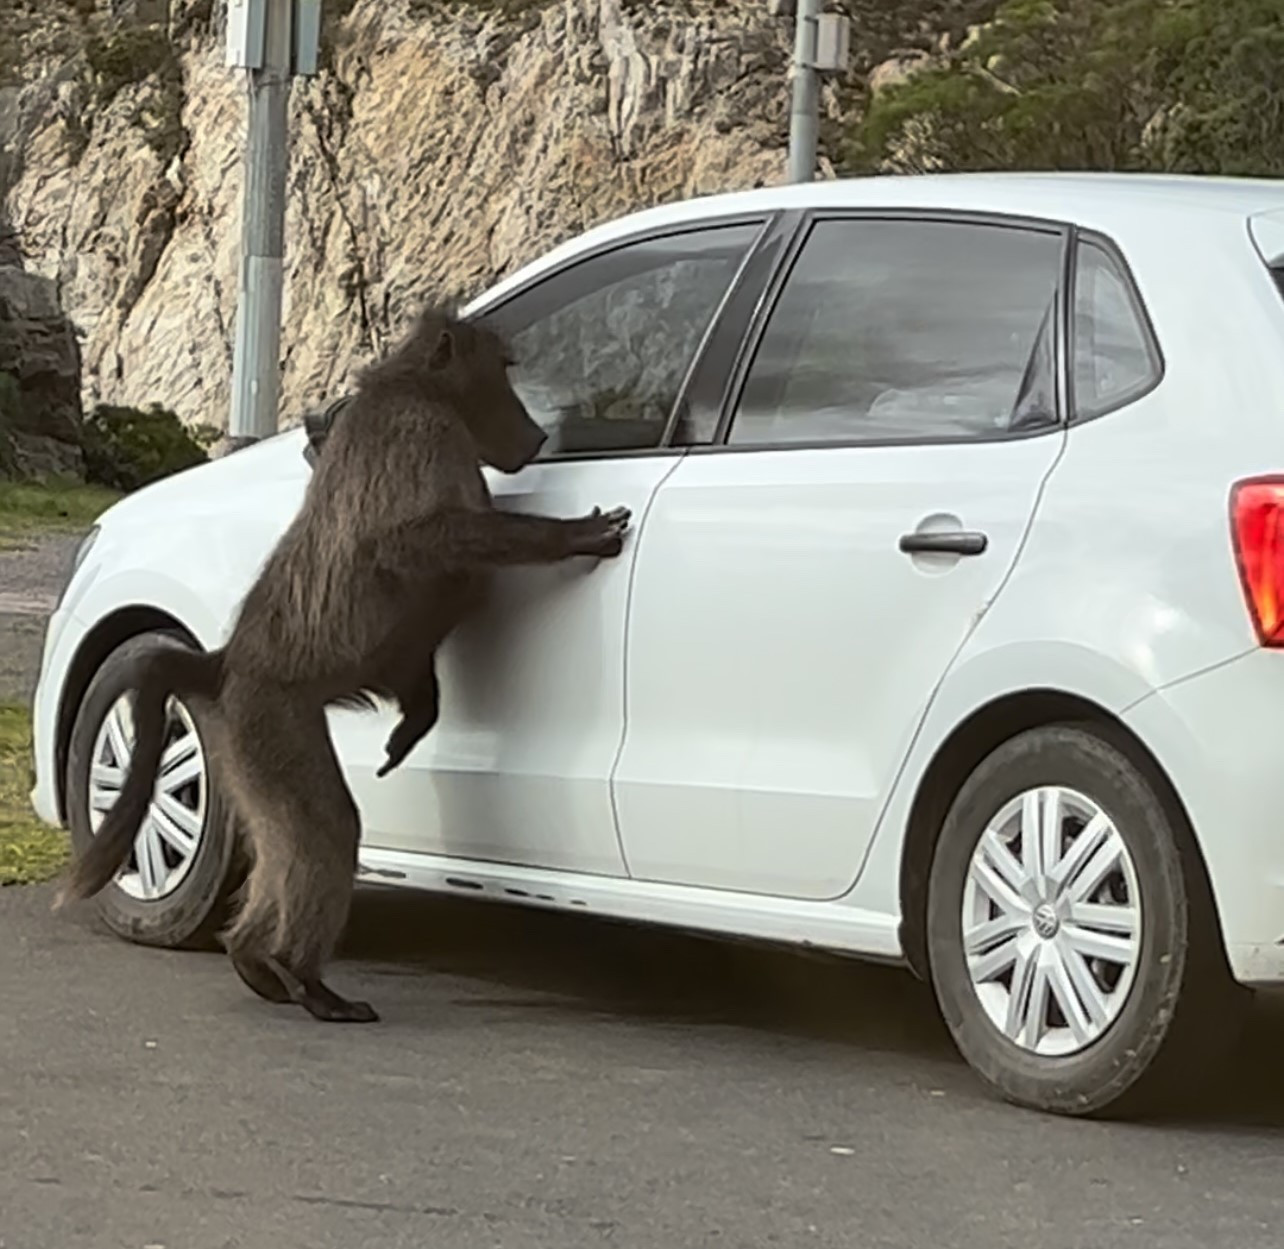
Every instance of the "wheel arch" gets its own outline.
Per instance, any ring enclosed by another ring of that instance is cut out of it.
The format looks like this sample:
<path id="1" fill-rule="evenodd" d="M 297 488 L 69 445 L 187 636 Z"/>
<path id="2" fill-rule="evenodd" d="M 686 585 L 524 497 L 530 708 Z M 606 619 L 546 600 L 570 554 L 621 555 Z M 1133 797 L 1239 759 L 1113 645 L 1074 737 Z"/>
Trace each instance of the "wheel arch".
<path id="1" fill-rule="evenodd" d="M 1094 728 L 1125 754 L 1155 788 L 1178 833 L 1182 857 L 1193 892 L 1192 904 L 1203 909 L 1222 943 L 1208 868 L 1192 822 L 1173 782 L 1148 746 L 1114 714 L 1089 698 L 1052 688 L 1032 688 L 999 696 L 973 711 L 949 733 L 918 780 L 907 819 L 899 869 L 900 939 L 905 958 L 916 975 L 925 980 L 929 978 L 926 938 L 928 874 L 946 815 L 967 777 L 995 748 L 1024 731 L 1053 724 L 1072 723 Z M 1226 960 L 1224 945 L 1219 955 Z"/>
<path id="2" fill-rule="evenodd" d="M 68 667 L 59 696 L 55 725 L 55 791 L 58 813 L 61 820 L 66 821 L 66 772 L 72 729 L 90 683 L 110 653 L 129 639 L 150 632 L 168 633 L 197 649 L 202 649 L 193 631 L 172 614 L 153 606 L 133 605 L 116 610 L 104 617 L 85 635 Z"/>

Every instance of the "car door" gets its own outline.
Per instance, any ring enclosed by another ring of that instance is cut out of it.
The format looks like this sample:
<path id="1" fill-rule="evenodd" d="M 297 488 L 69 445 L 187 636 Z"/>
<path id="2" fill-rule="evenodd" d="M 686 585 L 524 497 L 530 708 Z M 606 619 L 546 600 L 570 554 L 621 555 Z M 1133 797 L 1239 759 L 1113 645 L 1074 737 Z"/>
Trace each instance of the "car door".
<path id="1" fill-rule="evenodd" d="M 439 723 L 398 769 L 381 779 L 374 777 L 394 715 L 342 714 L 339 749 L 363 814 L 366 846 L 615 875 L 624 874 L 608 782 L 623 730 L 625 623 L 636 533 L 618 559 L 504 569 L 495 574 L 484 610 L 457 630 L 438 656 L 443 706 Z M 617 242 L 524 286 L 479 314 L 507 336 L 515 356 L 514 385 L 533 414 L 552 434 L 542 457 L 514 476 L 486 472 L 498 507 L 568 517 L 621 505 L 631 508 L 637 529 L 655 490 L 683 453 L 662 445 L 685 380 L 715 313 L 762 227 L 761 216 L 669 230 Z"/>
<path id="2" fill-rule="evenodd" d="M 809 219 L 782 273 L 773 305 L 750 339 L 713 446 L 694 447 L 657 490 L 637 551 L 627 661 L 628 727 L 613 782 L 623 850 L 633 877 L 815 900 L 841 895 L 854 881 L 897 772 L 935 687 L 972 628 L 1002 589 L 1064 438 L 1058 372 L 1064 232 L 1057 226 L 1009 220 L 851 215 Z"/>

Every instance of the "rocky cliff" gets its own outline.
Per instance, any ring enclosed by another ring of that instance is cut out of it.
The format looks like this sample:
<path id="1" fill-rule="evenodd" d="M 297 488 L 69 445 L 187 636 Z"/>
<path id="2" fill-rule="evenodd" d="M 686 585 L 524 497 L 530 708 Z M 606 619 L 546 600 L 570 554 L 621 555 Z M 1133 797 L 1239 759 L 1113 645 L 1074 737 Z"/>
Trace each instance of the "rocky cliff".
<path id="1" fill-rule="evenodd" d="M 539 6 L 458 6 L 399 0 L 359 0 L 327 30 L 327 71 L 293 89 L 283 354 L 283 420 L 332 394 L 354 364 L 387 346 L 413 302 L 434 291 L 472 291 L 578 229 L 641 204 L 707 191 L 762 184 L 782 176 L 787 129 L 789 21 L 772 17 L 764 0 L 695 5 L 566 0 Z M 244 84 L 223 65 L 220 9 L 207 2 L 173 4 L 166 50 L 137 39 L 112 60 L 100 46 L 88 74 L 52 55 L 47 73 L 9 96 L 0 116 L 13 139 L 6 205 L 29 270 L 53 278 L 82 339 L 84 401 L 142 404 L 158 398 L 191 421 L 223 424 L 227 410 L 239 240 Z"/>
<path id="2" fill-rule="evenodd" d="M 389 345 L 415 301 L 433 292 L 469 293 L 578 230 L 632 208 L 692 194 L 766 184 L 783 178 L 787 140 L 792 19 L 764 0 L 328 0 L 323 73 L 293 88 L 283 351 L 283 424 L 336 393 L 353 366 Z M 52 279 L 81 339 L 83 402 L 163 403 L 191 422 L 226 424 L 236 292 L 245 108 L 244 82 L 223 65 L 223 0 L 1 0 L 12 46 L 10 87 L 0 86 L 1 204 L 29 271 Z M 865 70 L 873 47 L 930 46 L 945 17 L 956 23 L 985 0 L 865 0 L 856 5 Z M 834 121 L 845 100 L 842 85 L 826 87 L 824 107 Z"/>

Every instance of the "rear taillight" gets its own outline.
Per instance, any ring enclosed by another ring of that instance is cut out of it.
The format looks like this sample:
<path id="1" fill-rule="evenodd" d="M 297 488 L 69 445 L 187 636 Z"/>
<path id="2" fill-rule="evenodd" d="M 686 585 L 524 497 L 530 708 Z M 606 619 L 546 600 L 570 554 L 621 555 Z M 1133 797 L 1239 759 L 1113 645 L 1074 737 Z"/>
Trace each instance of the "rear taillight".
<path id="1" fill-rule="evenodd" d="M 1268 647 L 1284 647 L 1284 476 L 1250 479 L 1236 483 L 1231 492 L 1231 519 L 1234 548 L 1246 599 L 1260 643 Z"/>

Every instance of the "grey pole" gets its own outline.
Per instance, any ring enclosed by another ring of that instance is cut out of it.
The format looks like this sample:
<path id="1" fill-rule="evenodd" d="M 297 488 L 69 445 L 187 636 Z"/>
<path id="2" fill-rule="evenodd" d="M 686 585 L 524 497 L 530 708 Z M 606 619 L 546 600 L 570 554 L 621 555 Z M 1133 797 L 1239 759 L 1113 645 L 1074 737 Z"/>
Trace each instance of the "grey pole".
<path id="1" fill-rule="evenodd" d="M 280 344 L 287 165 L 287 121 L 293 50 L 293 0 L 266 0 L 262 68 L 249 70 L 248 130 L 243 197 L 242 249 L 233 362 L 232 397 L 228 434 L 235 444 L 275 434 L 278 426 Z"/>
<path id="2" fill-rule="evenodd" d="M 788 163 L 788 181 L 793 182 L 806 182 L 814 179 L 816 170 L 819 98 L 819 75 L 815 67 L 817 22 L 823 0 L 797 0 L 790 135 Z"/>

